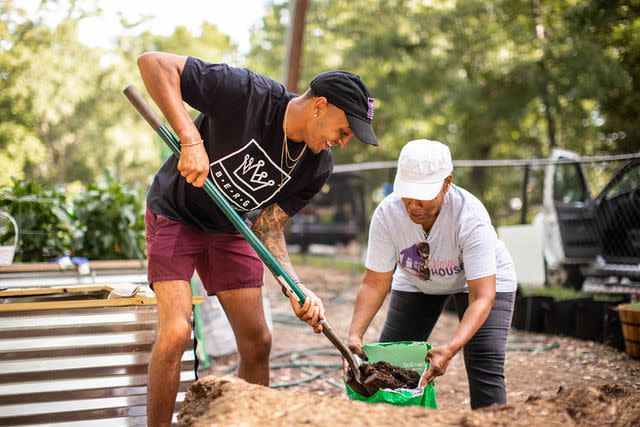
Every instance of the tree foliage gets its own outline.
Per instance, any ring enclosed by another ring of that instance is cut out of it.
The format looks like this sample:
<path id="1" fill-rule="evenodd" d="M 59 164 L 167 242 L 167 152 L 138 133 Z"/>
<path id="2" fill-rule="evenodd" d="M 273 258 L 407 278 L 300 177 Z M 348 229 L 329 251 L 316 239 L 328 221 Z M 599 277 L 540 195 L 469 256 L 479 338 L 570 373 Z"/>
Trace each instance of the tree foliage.
<path id="1" fill-rule="evenodd" d="M 375 158 L 394 158 L 405 141 L 417 138 L 438 139 L 451 145 L 455 157 L 469 159 L 544 156 L 554 147 L 565 147 L 586 154 L 637 151 L 640 147 L 637 131 L 638 85 L 639 19 L 637 2 L 510 0 L 466 0 L 429 2 L 392 0 L 315 0 L 308 11 L 301 88 L 316 74 L 328 68 L 342 68 L 359 73 L 373 90 L 377 107 L 374 125 L 383 143 L 378 150 L 365 150 L 355 143 L 338 155 L 339 161 L 357 161 Z M 284 34 L 288 20 L 287 2 L 275 2 L 260 28 L 256 29 L 248 62 L 277 78 L 284 54 Z"/>
<path id="2" fill-rule="evenodd" d="M 408 140 L 419 138 L 438 139 L 450 145 L 456 158 L 473 159 L 546 156 L 552 147 L 565 147 L 586 154 L 624 153 L 640 150 L 640 36 L 639 1 L 505 0 L 404 1 L 400 0 L 313 0 L 308 10 L 300 88 L 302 92 L 317 73 L 329 69 L 344 69 L 361 74 L 377 98 L 374 125 L 382 143 L 376 150 L 356 143 L 336 153 L 337 163 L 396 158 L 400 147 Z M 124 30 L 111 52 L 86 46 L 78 39 L 77 26 L 84 18 L 99 13 L 92 1 L 44 1 L 40 4 L 65 11 L 54 26 L 39 15 L 30 16 L 14 1 L 6 0 L 0 4 L 0 183 L 8 183 L 11 176 L 32 178 L 45 183 L 91 181 L 107 170 L 120 177 L 144 183 L 156 171 L 160 158 L 153 134 L 122 97 L 121 89 L 129 83 L 142 87 L 135 62 L 138 55 L 147 50 L 159 50 L 246 66 L 280 81 L 289 17 L 288 1 L 274 0 L 268 6 L 261 24 L 252 29 L 251 48 L 245 59 L 238 55 L 236 46 L 212 24 L 204 23 L 198 35 L 181 26 L 168 36 L 145 32 L 136 36 Z M 480 170 L 470 179 L 490 183 Z M 123 28 L 134 28 L 141 23 L 122 22 Z"/>
<path id="3" fill-rule="evenodd" d="M 137 56 L 148 50 L 161 50 L 178 54 L 198 56 L 213 61 L 237 62 L 236 49 L 228 36 L 223 34 L 213 24 L 204 23 L 199 35 L 191 34 L 185 27 L 178 27 L 168 37 L 145 32 L 138 36 L 122 35 L 112 51 L 87 46 L 78 39 L 78 25 L 84 19 L 100 13 L 91 1 L 43 1 L 37 13 L 29 15 L 13 1 L 0 2 L 0 154 L 0 184 L 9 184 L 12 175 L 21 179 L 28 177 L 42 183 L 90 182 L 106 171 L 123 178 L 145 183 L 159 166 L 160 157 L 153 133 L 122 95 L 122 88 L 131 83 L 142 89 L 142 84 L 136 65 Z M 47 7 L 54 7 L 62 17 L 58 22 L 44 19 Z M 140 25 L 123 22 L 124 26 Z"/>

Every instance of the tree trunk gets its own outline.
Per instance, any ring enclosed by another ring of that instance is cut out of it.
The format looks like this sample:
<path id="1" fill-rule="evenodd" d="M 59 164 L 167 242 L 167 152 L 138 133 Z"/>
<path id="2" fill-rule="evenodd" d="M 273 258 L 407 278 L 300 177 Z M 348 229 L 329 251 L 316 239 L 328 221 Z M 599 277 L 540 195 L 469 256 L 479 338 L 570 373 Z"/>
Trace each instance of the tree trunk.
<path id="1" fill-rule="evenodd" d="M 293 93 L 297 93 L 297 87 L 300 77 L 300 69 L 302 58 L 305 23 L 306 12 L 308 7 L 309 0 L 292 0 L 290 10 L 290 25 L 288 33 L 286 55 L 283 70 L 283 81 L 286 83 L 287 91 Z"/>

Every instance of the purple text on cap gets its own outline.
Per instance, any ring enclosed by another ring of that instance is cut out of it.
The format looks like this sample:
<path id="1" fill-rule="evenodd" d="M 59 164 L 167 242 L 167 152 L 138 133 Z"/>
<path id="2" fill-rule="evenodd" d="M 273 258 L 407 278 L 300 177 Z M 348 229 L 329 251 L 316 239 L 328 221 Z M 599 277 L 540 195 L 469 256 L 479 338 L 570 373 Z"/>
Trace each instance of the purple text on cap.
<path id="1" fill-rule="evenodd" d="M 370 98 L 369 96 L 368 101 L 368 107 L 367 118 L 371 120 L 373 118 L 374 114 L 374 98 Z"/>

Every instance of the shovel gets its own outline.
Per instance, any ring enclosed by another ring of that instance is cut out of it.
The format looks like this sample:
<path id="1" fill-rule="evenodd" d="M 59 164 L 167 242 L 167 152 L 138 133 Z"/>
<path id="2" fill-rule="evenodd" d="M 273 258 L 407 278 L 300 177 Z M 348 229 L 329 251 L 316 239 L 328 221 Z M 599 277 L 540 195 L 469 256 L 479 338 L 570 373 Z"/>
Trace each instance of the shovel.
<path id="1" fill-rule="evenodd" d="M 272 273 L 282 288 L 287 290 L 293 294 L 298 302 L 302 305 L 306 299 L 305 295 L 295 282 L 252 231 L 216 188 L 211 179 L 207 177 L 203 188 L 215 203 L 249 243 Z M 129 85 L 123 91 L 125 95 L 137 110 L 169 147 L 177 158 L 180 158 L 180 148 L 179 141 L 161 122 L 156 114 L 133 86 Z M 327 338 L 340 352 L 347 361 L 353 373 L 356 383 L 361 384 L 360 373 L 358 367 L 358 363 L 353 354 L 332 328 L 328 321 L 324 319 L 320 323 L 323 327 L 323 333 Z"/>

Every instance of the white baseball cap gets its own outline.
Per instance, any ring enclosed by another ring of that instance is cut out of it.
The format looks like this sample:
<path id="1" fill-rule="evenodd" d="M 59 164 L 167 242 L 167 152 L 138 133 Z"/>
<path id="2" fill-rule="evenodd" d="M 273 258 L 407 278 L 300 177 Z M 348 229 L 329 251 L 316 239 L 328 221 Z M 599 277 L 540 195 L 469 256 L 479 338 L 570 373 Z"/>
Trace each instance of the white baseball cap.
<path id="1" fill-rule="evenodd" d="M 409 141 L 402 149 L 400 153 L 394 185 L 394 193 L 402 197 L 420 200 L 434 200 L 440 192 L 444 181 L 452 172 L 453 168 L 450 150 L 447 146 L 439 142 L 424 139 Z"/>

